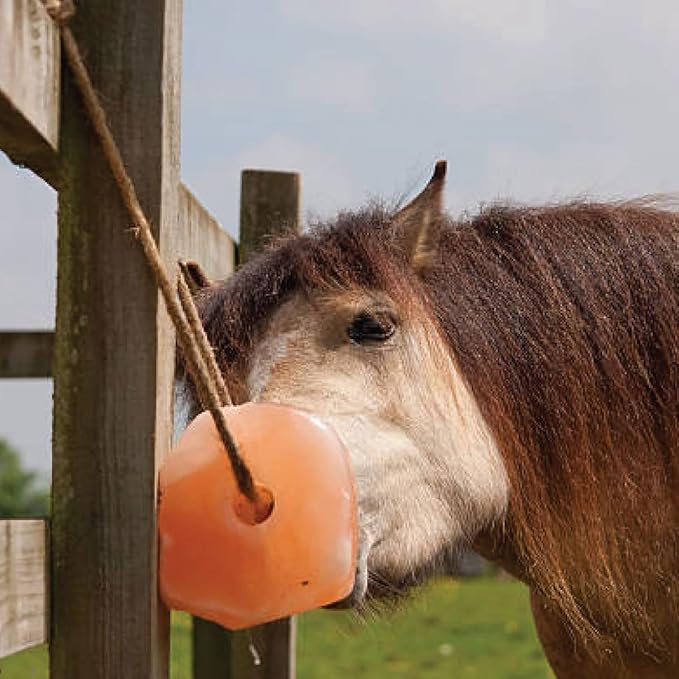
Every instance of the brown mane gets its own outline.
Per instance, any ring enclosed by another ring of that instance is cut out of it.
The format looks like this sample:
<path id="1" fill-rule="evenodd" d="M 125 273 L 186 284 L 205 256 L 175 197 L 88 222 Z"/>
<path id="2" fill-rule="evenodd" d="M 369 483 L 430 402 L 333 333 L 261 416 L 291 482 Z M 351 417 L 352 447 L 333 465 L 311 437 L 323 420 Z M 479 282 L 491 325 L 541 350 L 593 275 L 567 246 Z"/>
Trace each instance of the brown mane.
<path id="1" fill-rule="evenodd" d="M 379 209 L 341 215 L 335 222 L 285 242 L 252 261 L 237 276 L 202 298 L 202 314 L 224 371 L 246 359 L 269 314 L 294 291 L 377 285 L 403 301 L 412 293 L 425 298 L 500 447 L 510 479 L 510 506 L 504 529 L 528 581 L 561 612 L 576 637 L 599 645 L 612 639 L 647 653 L 662 654 L 677 617 L 679 458 L 679 217 L 670 212 L 634 204 L 614 205 L 577 203 L 546 208 L 494 207 L 465 222 L 448 221 L 441 238 L 438 262 L 419 280 L 390 245 L 389 212 Z"/>

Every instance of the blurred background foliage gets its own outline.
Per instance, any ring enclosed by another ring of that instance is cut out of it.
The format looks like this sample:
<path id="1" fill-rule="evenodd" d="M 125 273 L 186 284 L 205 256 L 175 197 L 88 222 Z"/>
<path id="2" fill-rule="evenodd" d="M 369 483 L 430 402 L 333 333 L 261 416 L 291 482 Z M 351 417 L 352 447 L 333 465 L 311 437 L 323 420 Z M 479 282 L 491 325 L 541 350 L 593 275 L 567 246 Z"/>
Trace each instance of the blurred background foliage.
<path id="1" fill-rule="evenodd" d="M 46 482 L 37 472 L 25 469 L 22 465 L 19 453 L 6 439 L 0 437 L 0 518 L 46 517 L 49 513 L 49 489 Z"/>

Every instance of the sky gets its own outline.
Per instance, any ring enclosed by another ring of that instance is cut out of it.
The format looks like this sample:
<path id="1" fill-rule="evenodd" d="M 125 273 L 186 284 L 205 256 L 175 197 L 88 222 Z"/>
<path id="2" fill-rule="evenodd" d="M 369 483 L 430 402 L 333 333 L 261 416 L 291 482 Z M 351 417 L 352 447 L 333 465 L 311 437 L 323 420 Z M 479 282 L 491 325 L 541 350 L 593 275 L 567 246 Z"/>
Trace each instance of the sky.
<path id="1" fill-rule="evenodd" d="M 326 217 L 377 196 L 390 201 L 411 195 L 424 184 L 437 158 L 449 160 L 447 207 L 454 214 L 476 211 L 482 204 L 501 199 L 538 203 L 579 196 L 613 199 L 679 191 L 679 4 L 674 0 L 467 0 L 265 0 L 249 2 L 185 2 L 182 125 L 182 178 L 233 236 L 237 228 L 240 170 L 248 167 L 302 172 L 304 211 L 310 217 Z M 0 153 L 0 329 L 41 329 L 53 327 L 56 268 L 56 199 L 53 191 L 25 170 L 17 170 Z M 0 381 L 0 434 L 18 448 L 29 466 L 48 472 L 50 463 L 51 384 L 49 380 Z"/>

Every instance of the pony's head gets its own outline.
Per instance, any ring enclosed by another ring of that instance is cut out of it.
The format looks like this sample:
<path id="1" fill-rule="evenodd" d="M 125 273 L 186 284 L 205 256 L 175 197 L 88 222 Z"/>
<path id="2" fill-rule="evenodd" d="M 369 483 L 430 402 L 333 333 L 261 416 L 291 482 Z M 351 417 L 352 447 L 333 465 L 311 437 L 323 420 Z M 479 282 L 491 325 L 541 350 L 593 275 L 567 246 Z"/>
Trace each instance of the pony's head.
<path id="1" fill-rule="evenodd" d="M 429 184 L 417 198 L 395 214 L 376 208 L 357 214 L 340 215 L 337 221 L 306 235 L 289 238 L 263 254 L 220 287 L 207 288 L 201 300 L 203 318 L 236 399 L 280 403 L 314 411 L 333 426 L 349 452 L 356 480 L 360 521 L 360 554 L 355 588 L 349 602 L 358 604 L 368 592 L 375 595 L 395 595 L 475 536 L 477 531 L 503 515 L 507 501 L 507 477 L 495 444 L 445 342 L 421 279 L 437 257 L 439 235 L 445 219 L 441 206 L 445 164 L 439 163 Z"/>

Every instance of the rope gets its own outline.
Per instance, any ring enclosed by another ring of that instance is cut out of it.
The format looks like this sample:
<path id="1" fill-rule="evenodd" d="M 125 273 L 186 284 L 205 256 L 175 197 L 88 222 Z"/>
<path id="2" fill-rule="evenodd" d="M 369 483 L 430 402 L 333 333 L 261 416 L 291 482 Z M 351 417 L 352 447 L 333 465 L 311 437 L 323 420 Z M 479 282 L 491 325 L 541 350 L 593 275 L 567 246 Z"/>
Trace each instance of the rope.
<path id="1" fill-rule="evenodd" d="M 193 333 L 194 337 L 200 338 L 197 343 L 205 365 L 210 375 L 212 382 L 216 387 L 222 405 L 232 405 L 232 401 L 222 374 L 215 359 L 214 353 L 199 317 L 187 280 L 188 275 L 185 262 L 180 261 L 179 265 L 180 269 L 178 277 L 178 293 L 183 310 Z"/>
<path id="2" fill-rule="evenodd" d="M 101 145 L 102 150 L 117 185 L 123 202 L 135 227 L 134 232 L 166 305 L 168 313 L 175 327 L 179 346 L 203 407 L 210 412 L 227 453 L 238 488 L 247 499 L 256 504 L 263 499 L 259 497 L 250 471 L 238 450 L 237 445 L 229 430 L 221 406 L 233 403 L 218 367 L 213 350 L 202 327 L 196 307 L 185 279 L 184 270 L 180 268 L 176 293 L 166 271 L 148 221 L 139 202 L 134 185 L 127 171 L 82 57 L 76 39 L 66 22 L 76 13 L 72 0 L 45 0 L 45 6 L 49 14 L 59 28 L 66 57 L 92 125 Z"/>

